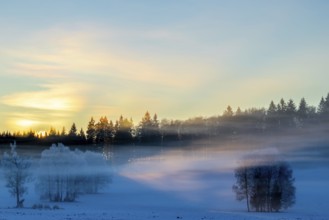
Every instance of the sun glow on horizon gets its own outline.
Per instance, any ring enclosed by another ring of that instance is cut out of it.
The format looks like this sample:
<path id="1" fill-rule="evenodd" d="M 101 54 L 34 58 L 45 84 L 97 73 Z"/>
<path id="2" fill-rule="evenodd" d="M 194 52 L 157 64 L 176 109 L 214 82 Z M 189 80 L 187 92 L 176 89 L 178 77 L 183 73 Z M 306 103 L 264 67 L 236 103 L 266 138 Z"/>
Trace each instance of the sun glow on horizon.
<path id="1" fill-rule="evenodd" d="M 36 133 L 39 138 L 43 138 L 46 137 L 47 132 L 42 130 L 41 130 L 37 132 Z"/>
<path id="2" fill-rule="evenodd" d="M 22 120 L 18 120 L 16 123 L 17 125 L 25 128 L 30 127 L 37 124 L 37 122 L 32 120 L 26 119 L 20 119 Z"/>

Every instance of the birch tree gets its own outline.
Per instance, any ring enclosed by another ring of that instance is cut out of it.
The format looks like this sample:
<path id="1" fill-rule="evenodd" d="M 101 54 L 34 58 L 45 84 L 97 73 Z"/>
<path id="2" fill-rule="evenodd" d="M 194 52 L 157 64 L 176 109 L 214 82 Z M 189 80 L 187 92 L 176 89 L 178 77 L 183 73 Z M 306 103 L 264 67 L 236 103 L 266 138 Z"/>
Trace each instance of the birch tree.
<path id="1" fill-rule="evenodd" d="M 19 156 L 16 151 L 16 144 L 14 141 L 14 144 L 10 144 L 11 150 L 9 153 L 5 152 L 3 156 L 3 160 L 2 162 L 4 170 L 4 177 L 6 182 L 6 186 L 12 196 L 16 198 L 16 207 L 19 208 L 23 207 L 24 198 L 22 200 L 22 196 L 27 193 L 26 183 L 30 181 L 30 177 L 31 175 L 29 171 L 31 164 L 29 160 Z"/>

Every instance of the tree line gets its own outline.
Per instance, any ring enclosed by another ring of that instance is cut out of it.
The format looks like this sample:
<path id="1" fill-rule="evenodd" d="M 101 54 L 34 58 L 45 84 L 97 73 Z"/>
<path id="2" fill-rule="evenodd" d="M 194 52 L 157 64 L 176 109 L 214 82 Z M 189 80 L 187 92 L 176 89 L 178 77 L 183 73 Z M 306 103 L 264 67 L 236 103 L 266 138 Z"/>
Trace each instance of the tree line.
<path id="1" fill-rule="evenodd" d="M 114 122 L 105 116 L 101 117 L 97 122 L 92 116 L 88 123 L 86 131 L 82 128 L 78 130 L 74 122 L 67 133 L 65 126 L 61 131 L 52 128 L 43 134 L 40 134 L 32 130 L 24 133 L 19 132 L 13 133 L 7 131 L 0 134 L 0 143 L 8 143 L 14 140 L 21 144 L 43 144 L 47 145 L 59 142 L 70 145 L 97 145 L 112 144 L 116 145 L 129 144 L 161 144 L 173 141 L 191 141 L 204 138 L 222 138 L 233 137 L 240 134 L 262 134 L 271 133 L 288 129 L 300 128 L 315 125 L 325 124 L 329 122 L 329 92 L 326 98 L 322 97 L 317 107 L 309 105 L 303 97 L 297 105 L 291 98 L 287 102 L 282 98 L 277 104 L 272 100 L 267 108 L 252 108 L 242 111 L 239 107 L 234 111 L 230 105 L 220 116 L 204 117 L 196 117 L 185 120 L 172 120 L 164 119 L 159 121 L 157 114 L 151 115 L 148 110 L 136 126 L 132 120 L 122 116 Z"/>

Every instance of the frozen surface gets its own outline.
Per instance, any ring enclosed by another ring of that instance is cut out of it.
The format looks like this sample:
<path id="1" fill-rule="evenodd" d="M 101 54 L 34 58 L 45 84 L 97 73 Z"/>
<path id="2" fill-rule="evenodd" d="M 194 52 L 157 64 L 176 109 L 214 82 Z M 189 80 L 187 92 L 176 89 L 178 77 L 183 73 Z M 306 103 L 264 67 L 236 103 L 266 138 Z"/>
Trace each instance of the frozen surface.
<path id="1" fill-rule="evenodd" d="M 316 157 L 308 158 L 285 156 L 291 162 L 296 180 L 296 203 L 293 208 L 279 213 L 247 213 L 244 202 L 237 202 L 232 191 L 234 180 L 233 171 L 246 151 L 238 150 L 213 150 L 204 148 L 200 150 L 196 149 L 191 150 L 173 149 L 153 149 L 152 148 L 129 151 L 116 151 L 110 158 L 108 171 L 112 176 L 112 182 L 98 194 L 90 195 L 81 195 L 75 203 L 50 203 L 39 199 L 35 192 L 34 183 L 30 185 L 29 194 L 25 196 L 25 208 L 21 209 L 12 208 L 16 202 L 8 193 L 2 178 L 0 192 L 0 220 L 11 219 L 31 219 L 35 220 L 60 219 L 66 219 L 70 220 L 79 219 L 185 219 L 279 219 L 321 220 L 329 219 L 328 205 L 329 189 L 329 168 L 327 160 L 316 160 Z M 42 204 L 51 206 L 58 205 L 60 210 L 40 210 L 30 208 L 35 204 Z M 257 151 L 260 155 L 265 152 L 281 156 L 289 155 L 277 149 L 270 148 L 264 151 Z"/>

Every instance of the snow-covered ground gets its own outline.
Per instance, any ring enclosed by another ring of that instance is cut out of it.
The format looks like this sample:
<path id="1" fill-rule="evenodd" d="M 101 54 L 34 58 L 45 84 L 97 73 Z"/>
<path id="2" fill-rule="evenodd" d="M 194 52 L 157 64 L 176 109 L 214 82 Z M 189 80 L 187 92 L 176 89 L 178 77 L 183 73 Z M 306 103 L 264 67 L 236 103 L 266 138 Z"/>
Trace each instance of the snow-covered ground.
<path id="1" fill-rule="evenodd" d="M 10 196 L 1 177 L 0 200 L 0 220 L 18 219 L 31 219 L 35 220 L 60 219 L 74 220 L 93 219 L 157 219 L 161 220 L 180 219 L 261 219 L 281 219 L 320 220 L 329 219 L 328 203 L 329 199 L 329 171 L 328 160 L 316 160 L 316 156 L 306 159 L 302 156 L 294 157 L 282 150 L 273 148 L 255 151 L 260 155 L 269 152 L 284 157 L 291 162 L 294 171 L 296 191 L 296 204 L 292 208 L 280 213 L 250 213 L 246 212 L 245 202 L 237 202 L 231 188 L 235 181 L 233 171 L 246 151 L 238 150 L 217 149 L 207 148 L 188 150 L 174 148 L 158 149 L 149 147 L 144 149 L 124 150 L 118 150 L 110 156 L 108 171 L 112 176 L 112 182 L 98 194 L 90 195 L 81 195 L 75 203 L 50 203 L 46 201 L 40 201 L 36 193 L 32 182 L 28 193 L 25 197 L 25 208 L 21 209 L 12 208 L 15 204 L 15 199 Z M 48 205 L 52 207 L 56 204 L 61 208 L 57 210 L 39 209 L 31 209 L 34 204 Z"/>

